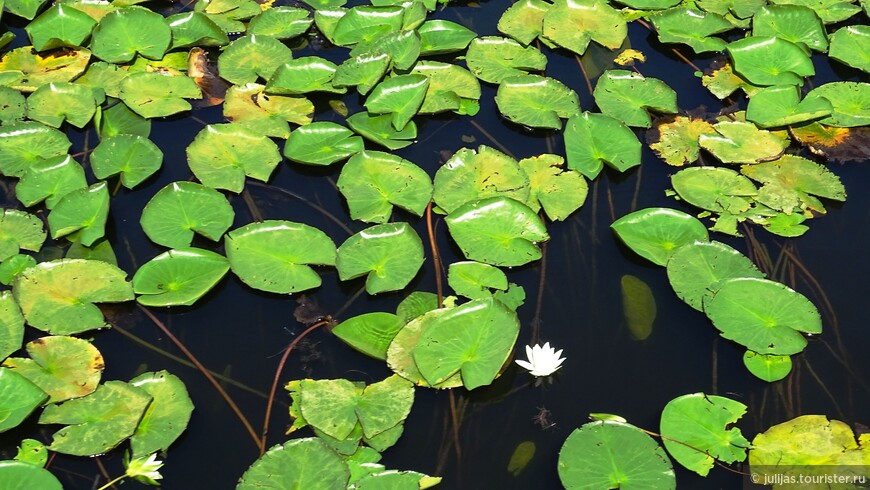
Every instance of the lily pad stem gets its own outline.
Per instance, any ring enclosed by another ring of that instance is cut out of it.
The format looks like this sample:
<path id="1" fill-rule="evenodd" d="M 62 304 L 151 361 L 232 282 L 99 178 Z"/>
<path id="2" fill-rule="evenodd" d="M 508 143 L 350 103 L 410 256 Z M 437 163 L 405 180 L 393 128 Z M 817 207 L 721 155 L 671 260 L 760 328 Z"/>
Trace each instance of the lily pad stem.
<path id="1" fill-rule="evenodd" d="M 427 227 L 430 245 L 432 252 L 436 283 L 437 300 L 438 308 L 443 308 L 443 298 L 442 275 L 440 255 L 435 241 L 432 220 L 432 214 L 431 212 L 432 204 L 431 200 L 426 209 L 426 215 Z"/>

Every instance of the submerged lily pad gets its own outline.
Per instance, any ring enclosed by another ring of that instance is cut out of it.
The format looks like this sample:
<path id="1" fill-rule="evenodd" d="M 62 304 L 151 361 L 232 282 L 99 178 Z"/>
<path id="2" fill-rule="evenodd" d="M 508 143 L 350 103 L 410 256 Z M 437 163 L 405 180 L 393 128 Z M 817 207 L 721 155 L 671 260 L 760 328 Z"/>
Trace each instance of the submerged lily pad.
<path id="1" fill-rule="evenodd" d="M 226 253 L 233 271 L 241 280 L 253 288 L 274 293 L 287 294 L 310 289 L 320 286 L 321 278 L 310 265 L 334 265 L 336 261 L 336 248 L 331 239 L 319 229 L 306 225 L 288 221 L 268 220 L 257 223 L 252 223 L 232 231 L 225 239 Z"/>
<path id="2" fill-rule="evenodd" d="M 204 185 L 217 189 L 226 189 L 239 194 L 243 189 L 246 176 L 266 182 L 281 159 L 277 145 L 264 135 L 260 135 L 237 124 L 213 124 L 207 126 L 197 134 L 194 141 L 186 148 L 188 163 L 192 172 Z"/>
<path id="3" fill-rule="evenodd" d="M 170 250 L 161 254 L 142 265 L 135 274 L 132 281 L 135 293 L 139 295 L 136 299 L 141 304 L 147 306 L 160 306 L 191 305 L 213 288 L 223 277 L 230 268 L 230 264 L 225 257 L 210 251 L 192 247 Z"/>
<path id="4" fill-rule="evenodd" d="M 177 377 L 165 371 L 146 372 L 130 380 L 129 384 L 144 391 L 153 398 L 138 424 L 130 440 L 133 458 L 142 457 L 158 451 L 165 452 L 170 445 L 181 435 L 186 428 L 194 407 L 189 397 L 184 383 Z"/>
<path id="5" fill-rule="evenodd" d="M 634 275 L 623 275 L 620 280 L 623 310 L 627 326 L 634 340 L 645 340 L 651 335 L 657 311 L 655 298 L 651 289 L 644 281 Z"/>
<path id="6" fill-rule="evenodd" d="M 703 311 L 703 301 L 708 300 L 715 294 L 722 282 L 730 279 L 744 277 L 763 278 L 764 274 L 744 255 L 731 247 L 720 242 L 699 241 L 682 246 L 673 253 L 667 263 L 667 272 L 670 283 L 678 297 L 697 310 Z"/>
<path id="7" fill-rule="evenodd" d="M 604 163 L 621 173 L 641 163 L 641 144 L 634 132 L 617 119 L 606 115 L 587 112 L 568 119 L 563 136 L 565 143 L 568 168 L 578 171 L 589 179 L 594 179 L 603 169 Z"/>
<path id="8" fill-rule="evenodd" d="M 502 79 L 495 99 L 498 107 L 503 116 L 515 123 L 533 127 L 553 129 L 561 129 L 562 124 L 561 118 L 568 118 L 579 114 L 580 110 L 579 100 L 576 93 L 555 79 L 534 75 L 523 75 Z"/>
<path id="9" fill-rule="evenodd" d="M 337 250 L 336 268 L 342 281 L 366 275 L 366 291 L 370 294 L 399 290 L 405 287 L 416 275 L 424 260 L 422 242 L 417 234 L 406 222 L 375 225 L 348 238 Z"/>
<path id="10" fill-rule="evenodd" d="M 684 245 L 699 241 L 708 241 L 708 234 L 704 224 L 689 214 L 669 208 L 647 208 L 633 212 L 618 219 L 610 226 L 617 235 L 632 251 L 658 265 L 665 266 L 675 251 Z"/>
<path id="11" fill-rule="evenodd" d="M 669 459 L 665 452 L 652 438 L 636 427 L 626 423 L 617 421 L 597 421 L 585 424 L 571 433 L 566 440 L 559 453 L 558 468 L 559 477 L 565 488 L 571 490 L 589 488 L 654 488 L 664 490 L 676 488 L 675 475 Z"/>
<path id="12" fill-rule="evenodd" d="M 226 230 L 231 226 L 234 219 L 234 212 L 231 206 L 220 192 L 197 183 L 180 181 L 170 184 L 158 191 L 144 207 L 140 220 L 143 231 L 153 242 L 171 248 L 181 248 L 190 246 L 195 232 L 213 241 L 218 241 Z"/>
<path id="13" fill-rule="evenodd" d="M 541 251 L 537 243 L 549 240 L 544 223 L 528 206 L 511 198 L 499 196 L 471 201 L 452 211 L 445 219 L 451 236 L 468 259 L 499 266 L 519 266 L 541 258 Z"/>
<path id="14" fill-rule="evenodd" d="M 482 144 L 477 150 L 462 148 L 438 169 L 434 179 L 434 202 L 443 210 L 449 213 L 466 203 L 478 199 L 496 196 L 509 197 L 521 202 L 527 202 L 530 196 L 529 177 L 514 159 L 503 153 Z"/>
<path id="15" fill-rule="evenodd" d="M 750 445 L 737 427 L 731 427 L 746 411 L 746 405 L 724 397 L 699 393 L 695 393 L 678 397 L 668 402 L 661 414 L 661 432 L 664 445 L 672 457 L 685 467 L 705 477 L 715 462 L 732 463 L 746 460 L 746 452 Z"/>
<path id="16" fill-rule="evenodd" d="M 47 403 L 55 403 L 74 398 L 82 397 L 91 393 L 97 388 L 104 366 L 102 355 L 89 341 L 67 336 L 52 336 L 37 339 L 28 343 L 26 349 L 30 358 L 9 358 L 4 361 L 2 365 L 24 376 L 50 396 Z"/>
<path id="17" fill-rule="evenodd" d="M 292 439 L 281 446 L 274 446 L 250 466 L 242 476 L 235 490 L 258 490 L 265 487 L 277 490 L 289 490 L 299 488 L 315 490 L 330 490 L 340 488 L 346 488 L 350 475 L 347 464 L 342 457 L 318 438 Z"/>
<path id="18" fill-rule="evenodd" d="M 598 81 L 593 94 L 596 102 L 602 113 L 612 116 L 629 126 L 648 128 L 651 126 L 651 119 L 647 111 L 651 110 L 663 113 L 676 113 L 678 109 L 676 102 L 676 93 L 662 81 L 654 78 L 646 78 L 633 72 L 624 70 L 608 70 Z"/>
<path id="19" fill-rule="evenodd" d="M 389 153 L 370 151 L 363 151 L 353 156 L 344 166 L 337 182 L 338 189 L 347 201 L 352 218 L 375 223 L 384 223 L 390 218 L 394 205 L 417 216 L 422 216 L 432 196 L 432 183 L 427 173 L 411 162 Z"/>

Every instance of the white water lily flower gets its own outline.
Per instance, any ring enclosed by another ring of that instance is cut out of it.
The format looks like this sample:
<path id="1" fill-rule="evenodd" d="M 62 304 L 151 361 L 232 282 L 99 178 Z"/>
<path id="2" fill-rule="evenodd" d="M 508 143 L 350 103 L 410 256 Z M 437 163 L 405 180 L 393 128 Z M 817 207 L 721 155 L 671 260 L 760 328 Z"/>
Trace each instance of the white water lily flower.
<path id="1" fill-rule="evenodd" d="M 156 459 L 157 453 L 152 453 L 146 458 L 141 457 L 133 459 L 128 463 L 126 470 L 126 476 L 131 477 L 148 484 L 153 485 L 160 485 L 155 481 L 162 479 L 162 475 L 157 471 L 163 466 L 163 462 Z"/>
<path id="2" fill-rule="evenodd" d="M 560 357 L 563 351 L 562 349 L 555 351 L 547 341 L 543 346 L 535 345 L 534 347 L 526 346 L 526 350 L 528 361 L 522 360 L 515 360 L 517 364 L 526 369 L 534 376 L 538 377 L 549 376 L 560 368 L 565 359 Z"/>

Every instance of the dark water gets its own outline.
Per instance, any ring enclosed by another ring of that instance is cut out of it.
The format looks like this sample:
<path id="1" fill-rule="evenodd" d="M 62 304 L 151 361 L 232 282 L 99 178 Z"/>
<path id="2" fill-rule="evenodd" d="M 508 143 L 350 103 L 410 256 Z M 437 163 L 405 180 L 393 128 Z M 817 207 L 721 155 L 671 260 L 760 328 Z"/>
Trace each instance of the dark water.
<path id="1" fill-rule="evenodd" d="M 518 312 L 522 323 L 518 349 L 536 337 L 564 350 L 567 360 L 552 385 L 535 387 L 529 375 L 513 366 L 491 386 L 470 392 L 456 391 L 459 448 L 453 446 L 449 393 L 420 389 L 400 443 L 383 453 L 385 466 L 443 476 L 443 489 L 560 488 L 556 467 L 559 447 L 572 430 L 586 422 L 588 412 L 615 412 L 641 427 L 656 431 L 662 407 L 673 397 L 700 391 L 727 396 L 750 406 L 739 425 L 748 439 L 773 424 L 804 414 L 824 414 L 851 423 L 870 424 L 870 394 L 865 279 L 870 271 L 867 198 L 861 186 L 870 179 L 870 167 L 860 164 L 830 166 L 844 181 L 850 197 L 844 205 L 829 205 L 829 215 L 810 221 L 808 234 L 790 241 L 754 229 L 757 237 L 774 257 L 787 245 L 808 273 L 780 278 L 813 300 L 824 314 L 825 333 L 796 358 L 794 372 L 786 381 L 770 384 L 754 379 L 741 364 L 742 349 L 720 338 L 705 316 L 676 299 L 663 269 L 643 262 L 619 244 L 608 228 L 614 219 L 646 206 L 667 206 L 693 211 L 663 195 L 673 171 L 646 149 L 643 166 L 622 174 L 606 171 L 592 184 L 586 205 L 566 222 L 550 224 L 545 266 L 538 263 L 508 271 L 509 279 L 526 287 L 527 300 Z M 203 364 L 246 387 L 224 385 L 258 432 L 262 425 L 266 398 L 282 349 L 305 328 L 292 317 L 299 298 L 255 292 L 230 275 L 194 307 L 153 310 Z M 185 435 L 170 449 L 163 472 L 165 489 L 230 489 L 259 453 L 232 411 L 200 373 L 115 331 L 94 333 L 94 343 L 104 354 L 107 368 L 103 378 L 127 380 L 144 370 L 166 369 L 183 379 L 197 408 Z M 502 144 L 519 159 L 546 152 L 565 153 L 561 136 L 529 131 L 501 120 L 493 100 L 494 88 L 485 86 L 477 121 L 491 136 L 486 136 L 462 117 L 419 117 L 420 142 L 396 153 L 434 174 L 443 158 L 461 147 Z M 165 152 L 164 168 L 144 189 L 121 190 L 112 202 L 110 234 L 121 267 L 129 272 L 164 250 L 150 243 L 138 225 L 141 208 L 166 183 L 190 178 L 183 151 L 202 126 L 187 119 L 156 121 L 151 137 Z M 344 202 L 332 186 L 341 168 L 315 169 L 284 163 L 266 186 L 247 185 L 262 218 L 299 221 L 321 228 L 339 245 L 349 234 L 307 203 L 315 203 L 357 231 L 366 225 L 350 222 Z M 383 363 L 364 357 L 324 331 L 314 331 L 291 356 L 281 380 L 338 377 L 375 383 L 392 373 Z M 677 90 L 679 107 L 691 110 L 703 105 L 713 112 L 722 107 L 692 75 L 694 70 L 661 47 L 642 26 L 631 25 L 631 44 L 649 57 L 638 69 L 646 76 L 661 78 Z M 343 319 L 373 311 L 393 311 L 403 295 L 356 296 L 363 280 L 340 283 L 334 269 L 322 269 L 323 286 L 308 294 L 325 312 Z M 651 337 L 643 341 L 632 340 L 626 326 L 621 303 L 620 277 L 634 274 L 653 288 L 658 310 Z M 126 304 L 106 311 L 114 324 L 161 350 L 184 357 L 141 312 Z M 429 17 L 456 20 L 483 35 L 496 35 L 495 23 L 508 3 L 500 0 L 475 7 L 454 5 Z M 548 53 L 548 73 L 578 92 L 584 110 L 595 107 L 574 57 L 560 51 Z M 100 471 L 91 459 L 57 456 L 50 466 L 67 488 L 91 488 Z M 679 488 L 739 488 L 740 476 L 718 467 L 705 479 L 677 468 Z M 269 446 L 284 442 L 289 398 L 280 389 L 270 428 Z M 530 464 L 516 477 L 506 471 L 512 451 L 522 441 L 533 441 L 538 449 Z M 429 259 L 408 290 L 435 291 L 435 276 Z M 437 240 L 445 264 L 458 259 L 456 248 L 446 239 L 445 225 L 436 219 Z M 232 197 L 237 228 L 254 220 L 250 209 L 240 197 Z M 32 431 L 21 429 L 2 435 L 3 448 L 11 448 Z M 100 458 L 113 476 L 123 471 L 119 452 Z M 221 122 L 220 108 L 198 110 L 194 115 L 207 122 Z M 340 61 L 347 50 L 315 51 L 307 48 L 296 55 L 316 54 Z M 750 253 L 746 239 L 715 236 L 745 253 Z M 316 120 L 342 120 L 322 104 Z M 423 220 L 411 219 L 421 237 L 426 237 Z M 38 437 L 49 442 L 51 431 L 41 431 Z M 215 248 L 205 240 L 194 245 Z"/>

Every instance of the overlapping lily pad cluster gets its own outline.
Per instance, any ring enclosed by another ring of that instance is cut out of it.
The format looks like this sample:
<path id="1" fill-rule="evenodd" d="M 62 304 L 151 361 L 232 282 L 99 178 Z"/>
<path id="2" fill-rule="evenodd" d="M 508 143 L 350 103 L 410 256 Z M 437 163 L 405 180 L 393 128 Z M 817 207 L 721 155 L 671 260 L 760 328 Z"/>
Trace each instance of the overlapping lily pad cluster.
<path id="1" fill-rule="evenodd" d="M 419 218 L 429 206 L 446 216 L 447 230 L 467 260 L 448 265 L 448 283 L 458 297 L 413 291 L 394 313 L 374 312 L 345 320 L 333 333 L 357 350 L 386 362 L 396 375 L 366 387 L 345 380 L 291 381 L 295 427 L 311 426 L 318 437 L 293 441 L 269 451 L 243 478 L 242 489 L 279 474 L 286 486 L 306 486 L 310 464 L 329 472 L 330 488 L 381 488 L 390 484 L 421 488 L 436 481 L 415 472 L 392 472 L 373 464 L 398 436 L 413 399 L 413 385 L 472 389 L 490 384 L 510 359 L 520 329 L 516 314 L 525 294 L 499 267 L 524 265 L 541 257 L 539 243 L 549 239 L 543 217 L 563 221 L 584 203 L 588 183 L 607 166 L 621 172 L 640 164 L 642 146 L 635 129 L 653 128 L 652 113 L 677 114 L 676 93 L 663 82 L 622 68 L 590 72 L 598 112 L 582 111 L 577 94 L 558 80 L 542 75 L 548 61 L 542 47 L 577 56 L 585 70 L 593 50 L 624 48 L 628 22 L 642 18 L 652 23 L 662 42 L 687 44 L 696 53 L 725 52 L 728 61 L 701 80 L 719 99 L 740 90 L 750 97 L 746 111 L 709 121 L 691 116 L 654 121 L 660 137 L 652 147 L 668 164 L 685 165 L 701 160 L 701 148 L 723 165 L 741 164 L 740 172 L 707 161 L 674 174 L 674 194 L 716 216 L 715 230 L 736 234 L 738 222 L 749 220 L 788 237 L 805 232 L 804 219 L 825 209 L 819 198 L 843 200 L 846 195 L 838 179 L 815 162 L 785 152 L 796 142 L 827 156 L 870 122 L 870 84 L 844 81 L 825 84 L 800 97 L 806 77 L 814 75 L 810 53 L 827 51 L 838 62 L 868 72 L 868 27 L 842 24 L 862 10 L 849 1 L 626 0 L 621 8 L 599 0 L 519 0 L 499 20 L 500 36 L 480 36 L 457 23 L 427 17 L 438 6 L 434 0 L 399 2 L 384 0 L 345 9 L 345 0 L 306 0 L 307 9 L 246 0 L 199 0 L 185 11 L 155 12 L 129 1 L 64 0 L 48 7 L 43 0 L 5 0 L 6 14 L 32 20 L 25 29 L 31 44 L 5 51 L 0 61 L 0 173 L 15 183 L 15 197 L 26 207 L 45 211 L 50 238 L 70 242 L 63 259 L 38 253 L 47 236 L 38 213 L 7 209 L 0 217 L 0 281 L 13 289 L 0 295 L 0 400 L 16 403 L 0 430 L 12 429 L 42 405 L 41 422 L 67 424 L 48 449 L 80 455 L 104 453 L 130 437 L 134 457 L 165 449 L 185 426 L 191 407 L 181 381 L 165 372 L 147 373 L 129 382 L 99 382 L 102 358 L 90 342 L 71 335 L 109 326 L 94 303 L 136 300 L 144 306 L 192 305 L 231 271 L 253 289 L 279 294 L 307 291 L 322 284 L 315 266 L 335 267 L 342 281 L 364 277 L 368 294 L 405 290 L 424 262 L 423 242 L 410 223 L 391 220 L 395 206 Z M 796 331 L 819 332 L 816 309 L 798 293 L 764 279 L 739 253 L 708 239 L 705 228 L 692 218 L 660 210 L 624 218 L 614 227 L 629 246 L 667 269 L 679 296 L 708 315 L 725 336 L 743 344 L 767 366 L 801 350 L 806 341 Z M 187 148 L 187 164 L 197 182 L 172 182 L 154 194 L 139 221 L 148 238 L 169 250 L 140 266 L 129 283 L 104 235 L 111 201 L 110 181 L 135 189 L 161 169 L 163 152 L 149 140 L 151 120 L 188 111 L 194 99 L 223 106 L 224 121 L 204 127 Z M 322 231 L 307 224 L 278 220 L 251 223 L 230 231 L 235 216 L 227 195 L 243 192 L 247 178 L 268 182 L 283 155 L 295 164 L 326 166 L 343 162 L 337 186 L 353 218 L 372 225 L 338 245 Z M 387 152 L 411 145 L 417 136 L 416 116 L 447 112 L 470 117 L 479 111 L 480 81 L 497 85 L 496 106 L 508 122 L 564 132 L 565 156 L 546 154 L 518 160 L 487 146 L 457 151 L 431 178 L 420 166 Z M 336 98 L 354 91 L 364 97 L 363 110 L 347 116 L 344 124 L 313 120 L 318 93 Z M 62 128 L 92 126 L 99 137 L 86 173 Z M 321 39 L 350 51 L 339 64 L 318 56 L 294 58 L 291 46 Z M 21 456 L 22 461 L 0 463 L 3 478 L 52 479 L 38 461 Z M 729 305 L 764 297 L 763 328 L 751 330 Z M 25 323 L 52 335 L 27 344 L 29 358 L 8 358 L 21 348 Z M 724 266 L 714 277 L 697 277 L 700 263 Z M 195 233 L 216 243 L 214 250 L 191 246 Z M 14 40 L 10 32 L 2 34 L 0 48 Z M 786 309 L 801 318 L 781 318 Z M 758 362 L 746 363 L 758 375 Z"/>

